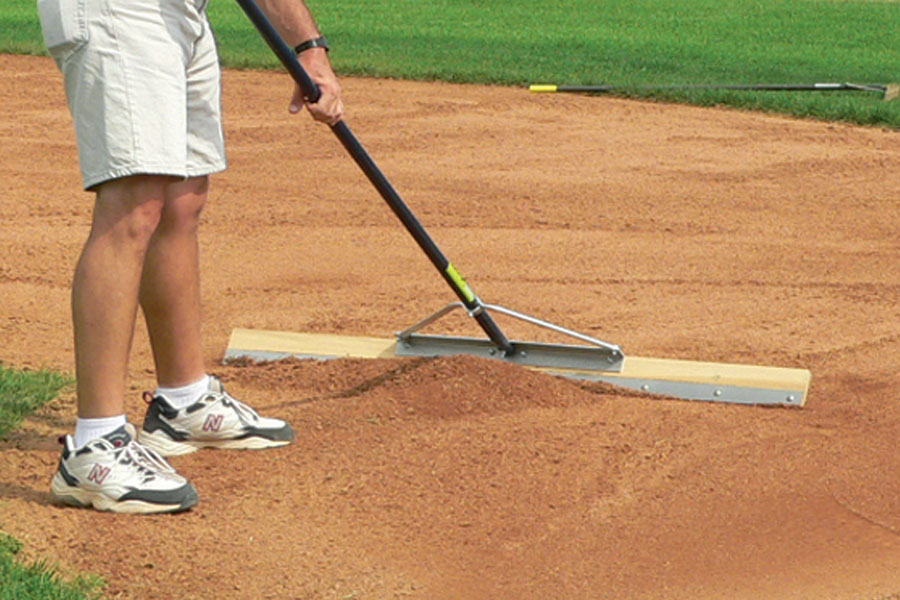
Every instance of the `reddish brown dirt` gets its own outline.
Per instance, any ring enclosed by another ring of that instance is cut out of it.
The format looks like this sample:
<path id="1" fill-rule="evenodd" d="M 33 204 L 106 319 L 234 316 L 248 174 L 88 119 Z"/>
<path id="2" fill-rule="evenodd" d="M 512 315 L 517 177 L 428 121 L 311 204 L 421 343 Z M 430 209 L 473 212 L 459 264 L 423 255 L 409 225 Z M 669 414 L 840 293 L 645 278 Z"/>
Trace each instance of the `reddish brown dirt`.
<path id="1" fill-rule="evenodd" d="M 293 422 L 299 441 L 287 449 L 254 453 L 201 452 L 172 462 L 198 486 L 203 502 L 187 515 L 153 517 L 120 516 L 54 506 L 47 490 L 59 454 L 55 436 L 71 431 L 75 419 L 70 391 L 0 445 L 0 528 L 26 542 L 28 553 L 105 576 L 112 598 L 656 598 L 883 599 L 900 597 L 900 289 L 897 133 L 748 113 L 593 97 L 532 95 L 520 89 L 345 79 L 348 124 L 481 297 L 623 345 L 626 354 L 811 368 L 815 379 L 803 409 L 774 409 L 642 398 L 475 359 L 302 362 L 240 367 L 220 366 L 233 327 L 386 336 L 451 301 L 451 293 L 327 129 L 286 112 L 290 84 L 281 73 L 226 72 L 224 86 L 231 169 L 216 178 L 202 233 L 206 359 L 236 395 Z M 89 227 L 91 197 L 79 190 L 74 137 L 57 70 L 46 58 L 0 57 L 0 214 L 0 360 L 13 366 L 74 370 L 67 295 L 73 266 Z M 146 334 L 139 324 L 132 363 L 129 417 L 140 424 L 139 391 L 154 385 Z M 500 321 L 514 339 L 548 339 L 542 332 Z M 462 317 L 440 325 L 446 333 L 478 333 Z"/>

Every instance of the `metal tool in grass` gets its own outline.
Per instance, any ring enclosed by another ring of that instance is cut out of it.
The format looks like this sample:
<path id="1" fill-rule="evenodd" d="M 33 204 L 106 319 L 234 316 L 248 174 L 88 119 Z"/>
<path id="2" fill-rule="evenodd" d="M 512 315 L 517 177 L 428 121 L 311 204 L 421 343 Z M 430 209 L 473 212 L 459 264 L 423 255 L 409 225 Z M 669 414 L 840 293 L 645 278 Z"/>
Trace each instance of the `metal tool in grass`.
<path id="1" fill-rule="evenodd" d="M 600 93 L 623 92 L 631 90 L 648 91 L 668 91 L 673 90 L 684 91 L 723 90 L 746 91 L 784 91 L 788 92 L 811 91 L 828 92 L 851 91 L 862 91 L 880 94 L 883 101 L 890 101 L 900 96 L 900 84 L 896 83 L 882 84 L 874 83 L 857 84 L 853 83 L 825 82 L 808 84 L 761 84 L 709 85 L 701 84 L 667 85 L 617 86 L 609 85 L 570 85 L 536 84 L 530 85 L 530 91 L 540 93 Z"/>
<path id="2" fill-rule="evenodd" d="M 496 359 L 570 378 L 605 382 L 648 393 L 687 399 L 759 404 L 804 405 L 810 379 L 809 370 L 633 357 L 626 357 L 620 347 L 546 321 L 499 306 L 484 303 L 444 255 L 343 121 L 330 127 L 334 133 L 457 296 L 458 300 L 402 331 L 393 338 L 357 337 L 243 329 L 234 329 L 225 356 L 227 362 L 243 359 L 266 361 L 292 357 L 321 359 L 340 358 L 383 358 L 413 356 L 447 356 L 464 354 Z M 318 101 L 320 90 L 253 0 L 236 0 L 310 102 Z M 493 319 L 492 312 L 577 340 L 578 344 L 558 344 L 509 340 Z M 420 331 L 457 309 L 465 311 L 482 329 L 487 338 L 457 337 L 425 334 Z"/>

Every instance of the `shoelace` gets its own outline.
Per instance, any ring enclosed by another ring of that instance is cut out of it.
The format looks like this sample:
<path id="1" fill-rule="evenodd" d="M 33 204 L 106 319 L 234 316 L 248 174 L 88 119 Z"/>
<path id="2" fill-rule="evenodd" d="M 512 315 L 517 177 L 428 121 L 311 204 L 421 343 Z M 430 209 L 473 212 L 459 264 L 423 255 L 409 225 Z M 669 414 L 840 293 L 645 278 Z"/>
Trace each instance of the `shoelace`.
<path id="1" fill-rule="evenodd" d="M 131 442 L 119 449 L 117 458 L 119 463 L 125 465 L 133 465 L 143 476 L 144 482 L 150 481 L 158 475 L 169 475 L 175 473 L 175 469 L 170 466 L 160 455 L 153 450 L 144 446 L 133 440 Z"/>
<path id="2" fill-rule="evenodd" d="M 144 461 L 145 461 L 155 470 L 164 473 L 176 473 L 175 469 L 160 455 L 153 449 L 145 446 L 133 440 L 130 446 L 134 447 L 132 450 Z"/>
<path id="3" fill-rule="evenodd" d="M 256 423 L 259 421 L 259 415 L 254 409 L 240 401 L 232 397 L 223 390 L 221 402 L 224 406 L 232 408 L 243 422 Z"/>

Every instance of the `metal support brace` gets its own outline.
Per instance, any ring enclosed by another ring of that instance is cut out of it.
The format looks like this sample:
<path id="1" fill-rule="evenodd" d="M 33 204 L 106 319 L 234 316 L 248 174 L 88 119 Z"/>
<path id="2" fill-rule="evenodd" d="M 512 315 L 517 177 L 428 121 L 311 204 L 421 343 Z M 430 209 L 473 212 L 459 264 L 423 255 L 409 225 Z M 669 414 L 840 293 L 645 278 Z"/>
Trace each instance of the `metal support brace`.
<path id="1" fill-rule="evenodd" d="M 397 334 L 397 356 L 445 356 L 466 354 L 499 359 L 521 365 L 566 369 L 587 369 L 612 372 L 621 371 L 625 358 L 620 347 L 540 319 L 499 306 L 479 303 L 480 309 L 492 311 L 586 342 L 590 346 L 581 346 L 513 341 L 513 353 L 505 353 L 488 339 L 429 335 L 415 333 L 457 309 L 467 309 L 463 303 L 457 302 L 448 305 L 417 323 Z"/>

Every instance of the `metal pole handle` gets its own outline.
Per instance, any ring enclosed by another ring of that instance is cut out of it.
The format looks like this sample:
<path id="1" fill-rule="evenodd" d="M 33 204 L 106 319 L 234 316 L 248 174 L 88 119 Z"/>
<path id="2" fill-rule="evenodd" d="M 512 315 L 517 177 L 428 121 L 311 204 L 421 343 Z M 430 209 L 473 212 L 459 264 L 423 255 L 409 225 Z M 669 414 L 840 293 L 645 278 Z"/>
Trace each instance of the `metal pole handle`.
<path id="1" fill-rule="evenodd" d="M 507 355 L 514 353 L 513 345 L 498 327 L 469 286 L 439 249 L 423 227 L 344 122 L 341 121 L 331 126 L 332 130 L 390 207 L 432 262 L 491 340 Z M 303 92 L 308 102 L 315 103 L 322 96 L 319 88 L 299 62 L 293 51 L 284 41 L 253 0 L 237 0 L 243 10 Z"/>

